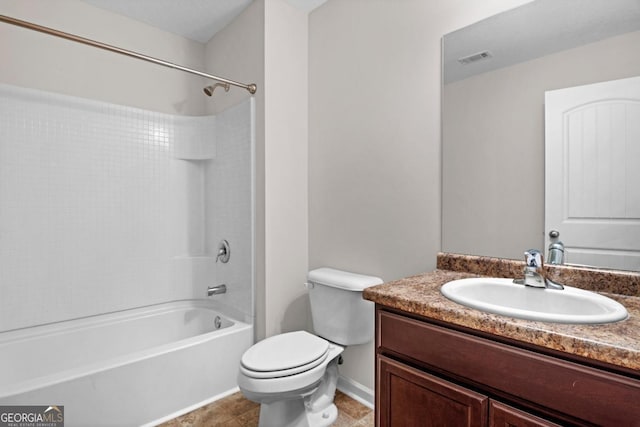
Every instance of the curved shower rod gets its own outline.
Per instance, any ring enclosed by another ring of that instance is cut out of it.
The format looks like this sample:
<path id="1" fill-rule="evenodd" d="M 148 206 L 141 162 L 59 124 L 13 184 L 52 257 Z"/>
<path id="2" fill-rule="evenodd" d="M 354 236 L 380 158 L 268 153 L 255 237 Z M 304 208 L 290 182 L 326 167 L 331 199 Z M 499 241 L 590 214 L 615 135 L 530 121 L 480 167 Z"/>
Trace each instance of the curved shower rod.
<path id="1" fill-rule="evenodd" d="M 190 73 L 213 80 L 245 89 L 253 95 L 257 90 L 256 84 L 245 84 L 224 78 L 219 77 L 166 61 L 114 46 L 93 40 L 32 23 L 4 15 L 0 15 L 0 21 L 21 27 L 51 35 L 116 53 L 135 58 L 156 64 Z"/>

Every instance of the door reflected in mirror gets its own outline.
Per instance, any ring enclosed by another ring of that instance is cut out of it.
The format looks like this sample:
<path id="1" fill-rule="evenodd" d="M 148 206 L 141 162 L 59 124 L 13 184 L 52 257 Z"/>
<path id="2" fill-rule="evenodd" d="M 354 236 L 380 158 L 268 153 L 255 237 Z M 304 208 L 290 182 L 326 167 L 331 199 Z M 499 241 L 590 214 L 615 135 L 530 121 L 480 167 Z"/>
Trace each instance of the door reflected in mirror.
<path id="1" fill-rule="evenodd" d="M 545 225 L 547 230 L 558 230 L 560 240 L 566 240 L 566 262 L 588 265 L 600 264 L 617 269 L 640 269 L 640 140 L 640 76 L 546 92 L 545 98 Z"/>

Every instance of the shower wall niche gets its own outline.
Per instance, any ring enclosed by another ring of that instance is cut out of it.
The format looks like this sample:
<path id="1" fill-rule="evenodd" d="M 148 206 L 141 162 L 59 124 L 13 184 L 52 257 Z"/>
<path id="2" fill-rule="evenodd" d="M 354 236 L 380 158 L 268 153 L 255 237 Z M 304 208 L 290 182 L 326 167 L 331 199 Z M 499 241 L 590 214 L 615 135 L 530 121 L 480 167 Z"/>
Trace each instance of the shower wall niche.
<path id="1" fill-rule="evenodd" d="M 253 99 L 248 100 L 215 116 L 196 117 L 178 116 L 0 84 L 0 332 L 9 330 L 182 299 L 205 298 L 207 286 L 226 283 L 228 294 L 214 296 L 222 307 L 251 322 L 253 314 L 253 212 L 252 192 L 253 174 Z M 214 263 L 220 239 L 227 239 L 231 246 L 231 258 L 228 264 Z"/>

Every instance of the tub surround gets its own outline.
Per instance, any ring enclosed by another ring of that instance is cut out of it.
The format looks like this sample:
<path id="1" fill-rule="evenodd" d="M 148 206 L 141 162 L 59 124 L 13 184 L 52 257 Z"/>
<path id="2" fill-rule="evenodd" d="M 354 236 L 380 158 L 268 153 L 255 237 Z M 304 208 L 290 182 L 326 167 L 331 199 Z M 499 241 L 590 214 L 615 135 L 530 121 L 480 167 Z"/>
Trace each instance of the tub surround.
<path id="1" fill-rule="evenodd" d="M 4 84 L 0 84 L 0 221 L 3 225 L 0 243 L 0 269 L 2 276 L 2 296 L 0 300 L 0 333 L 7 331 L 136 308 L 171 301 L 206 297 L 207 286 L 225 283 L 231 291 L 215 299 L 234 310 L 241 311 L 249 323 L 253 316 L 252 158 L 253 144 L 253 100 L 248 100 L 213 116 L 193 117 L 167 114 L 120 105 Z M 230 264 L 215 263 L 215 252 L 221 239 L 229 240 L 233 253 Z"/>
<path id="2" fill-rule="evenodd" d="M 502 338 L 536 346 L 543 350 L 565 353 L 591 363 L 640 376 L 640 342 L 636 339 L 640 331 L 640 273 L 623 272 L 567 266 L 544 266 L 552 279 L 567 285 L 602 292 L 624 305 L 629 313 L 629 319 L 617 323 L 598 325 L 576 325 L 529 321 L 484 312 L 466 307 L 449 300 L 440 293 L 440 286 L 452 280 L 478 276 L 501 277 L 521 277 L 524 261 L 444 253 L 439 253 L 437 261 L 437 270 L 368 288 L 363 293 L 364 298 L 385 307 L 462 327 L 493 336 L 497 339 Z"/>

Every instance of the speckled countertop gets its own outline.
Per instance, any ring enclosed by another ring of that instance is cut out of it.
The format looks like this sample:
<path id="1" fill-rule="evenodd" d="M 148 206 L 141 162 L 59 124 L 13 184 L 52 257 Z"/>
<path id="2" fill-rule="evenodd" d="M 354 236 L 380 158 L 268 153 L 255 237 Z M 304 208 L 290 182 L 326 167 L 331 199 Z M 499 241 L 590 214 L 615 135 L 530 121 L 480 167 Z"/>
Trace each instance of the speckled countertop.
<path id="1" fill-rule="evenodd" d="M 640 372 L 640 297 L 639 293 L 640 273 L 617 272 L 607 271 L 603 279 L 602 271 L 567 267 L 551 267 L 548 272 L 553 279 L 571 286 L 576 286 L 579 282 L 582 288 L 596 290 L 624 305 L 629 313 L 629 318 L 620 322 L 598 325 L 577 325 L 530 321 L 483 312 L 460 305 L 444 297 L 440 292 L 440 287 L 449 281 L 463 278 L 483 276 L 500 277 L 520 277 L 524 263 L 516 261 L 451 254 L 438 254 L 438 270 L 364 289 L 364 298 L 387 307 L 487 333 L 583 357 Z M 557 280 L 561 276 L 565 281 Z"/>

